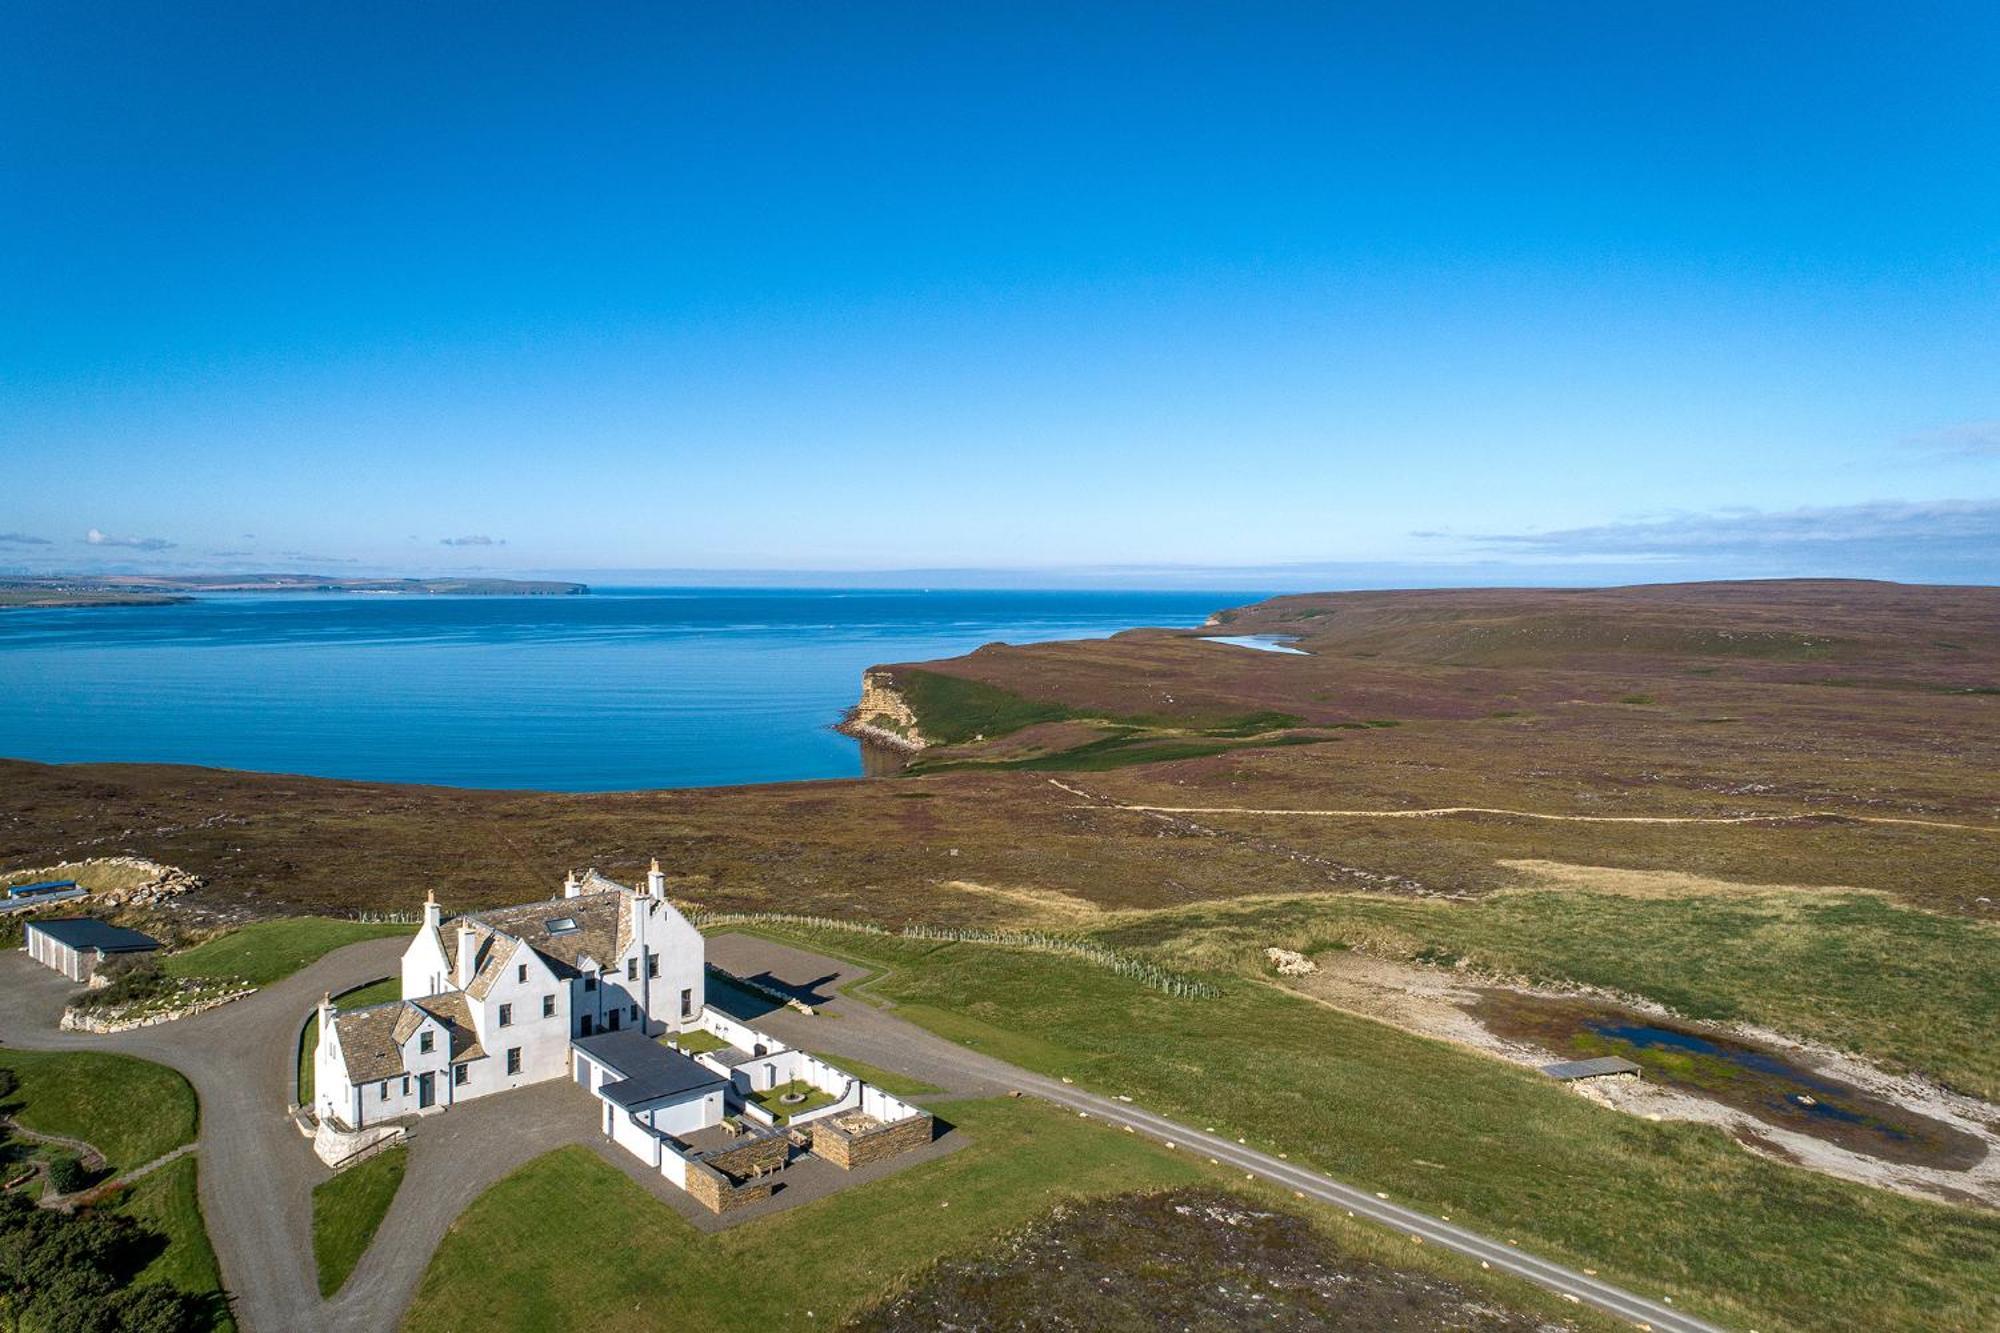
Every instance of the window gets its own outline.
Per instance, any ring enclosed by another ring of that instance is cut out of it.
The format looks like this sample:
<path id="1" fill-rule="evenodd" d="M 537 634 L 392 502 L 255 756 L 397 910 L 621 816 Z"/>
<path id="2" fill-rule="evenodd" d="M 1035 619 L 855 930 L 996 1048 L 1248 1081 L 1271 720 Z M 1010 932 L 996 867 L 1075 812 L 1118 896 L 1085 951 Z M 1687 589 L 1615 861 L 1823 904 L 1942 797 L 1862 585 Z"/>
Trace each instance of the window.
<path id="1" fill-rule="evenodd" d="M 517 982 L 523 984 L 527 982 L 527 965 L 524 963 L 517 966 Z"/>
<path id="2" fill-rule="evenodd" d="M 501 1004 L 498 1011 L 498 1026 L 503 1027 L 511 1026 L 513 1019 L 512 1004 Z"/>
<path id="3" fill-rule="evenodd" d="M 508 1075 L 518 1075 L 521 1071 L 521 1048 L 508 1048 L 506 1055 L 506 1067 Z"/>
<path id="4" fill-rule="evenodd" d="M 680 1015 L 684 1018 L 692 1016 L 692 993 L 691 988 L 685 988 L 680 991 Z"/>
<path id="5" fill-rule="evenodd" d="M 545 921 L 545 928 L 550 935 L 557 935 L 571 933 L 578 929 L 577 923 L 570 916 Z"/>
<path id="6" fill-rule="evenodd" d="M 584 990 L 588 992 L 597 990 L 598 982 L 595 974 L 585 974 L 583 981 Z"/>
<path id="7" fill-rule="evenodd" d="M 434 1052 L 434 1033 L 426 1031 L 419 1036 L 419 1047 L 420 1053 L 427 1054 Z"/>
<path id="8" fill-rule="evenodd" d="M 636 1023 L 640 1017 L 640 1007 L 635 1003 L 630 1006 L 629 1018 Z"/>
<path id="9" fill-rule="evenodd" d="M 660 974 L 659 956 L 655 954 L 647 954 L 647 977 L 656 979 Z"/>
<path id="10" fill-rule="evenodd" d="M 638 976 L 638 960 L 636 957 L 627 960 L 627 980 L 637 980 Z"/>
<path id="11" fill-rule="evenodd" d="M 545 1018 L 556 1016 L 556 997 L 552 993 L 542 997 L 542 1015 Z"/>
<path id="12" fill-rule="evenodd" d="M 401 1095 L 407 1097 L 410 1092 L 410 1078 L 407 1074 L 402 1077 Z"/>
<path id="13" fill-rule="evenodd" d="M 469 1065 L 461 1064 L 453 1067 L 453 1080 L 454 1086 L 465 1086 L 469 1080 Z"/>
<path id="14" fill-rule="evenodd" d="M 389 1098 L 389 1084 L 387 1080 L 381 1082 L 379 1090 L 379 1099 L 385 1101 Z"/>

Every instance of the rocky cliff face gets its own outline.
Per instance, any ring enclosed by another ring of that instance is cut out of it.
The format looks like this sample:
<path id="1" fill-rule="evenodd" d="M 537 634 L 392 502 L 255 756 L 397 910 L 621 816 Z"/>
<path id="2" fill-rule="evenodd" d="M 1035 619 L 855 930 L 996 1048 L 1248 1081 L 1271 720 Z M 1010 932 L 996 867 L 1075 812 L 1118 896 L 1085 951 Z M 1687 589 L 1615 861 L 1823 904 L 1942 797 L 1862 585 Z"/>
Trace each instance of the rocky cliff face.
<path id="1" fill-rule="evenodd" d="M 861 699 L 849 713 L 842 730 L 861 739 L 911 752 L 926 748 L 931 742 L 922 734 L 915 714 L 896 687 L 893 677 L 887 671 L 871 670 L 863 673 Z"/>

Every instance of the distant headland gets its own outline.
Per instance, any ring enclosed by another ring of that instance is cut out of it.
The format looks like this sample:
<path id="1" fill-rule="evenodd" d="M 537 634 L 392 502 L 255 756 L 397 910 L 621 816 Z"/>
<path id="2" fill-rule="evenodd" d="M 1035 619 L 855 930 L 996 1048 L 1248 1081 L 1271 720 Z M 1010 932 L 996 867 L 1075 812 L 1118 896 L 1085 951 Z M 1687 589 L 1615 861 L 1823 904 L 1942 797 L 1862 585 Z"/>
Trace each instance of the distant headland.
<path id="1" fill-rule="evenodd" d="M 194 594 L 305 592 L 393 595 L 512 596 L 572 596 L 589 594 L 589 586 L 572 582 L 494 578 L 363 578 L 273 573 L 251 574 L 150 576 L 130 575 L 0 576 L 0 608 L 162 605 L 188 601 Z"/>

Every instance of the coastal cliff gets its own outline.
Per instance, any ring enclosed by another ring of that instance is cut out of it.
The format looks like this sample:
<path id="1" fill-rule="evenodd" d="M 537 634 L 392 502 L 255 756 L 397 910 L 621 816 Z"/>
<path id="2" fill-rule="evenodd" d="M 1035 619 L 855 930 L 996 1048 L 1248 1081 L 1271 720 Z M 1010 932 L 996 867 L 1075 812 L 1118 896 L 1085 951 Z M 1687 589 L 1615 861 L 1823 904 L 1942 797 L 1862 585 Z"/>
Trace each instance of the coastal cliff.
<path id="1" fill-rule="evenodd" d="M 915 712 L 898 689 L 892 675 L 887 670 L 871 669 L 863 672 L 861 697 L 837 729 L 858 739 L 909 753 L 921 751 L 932 743 L 920 730 Z"/>

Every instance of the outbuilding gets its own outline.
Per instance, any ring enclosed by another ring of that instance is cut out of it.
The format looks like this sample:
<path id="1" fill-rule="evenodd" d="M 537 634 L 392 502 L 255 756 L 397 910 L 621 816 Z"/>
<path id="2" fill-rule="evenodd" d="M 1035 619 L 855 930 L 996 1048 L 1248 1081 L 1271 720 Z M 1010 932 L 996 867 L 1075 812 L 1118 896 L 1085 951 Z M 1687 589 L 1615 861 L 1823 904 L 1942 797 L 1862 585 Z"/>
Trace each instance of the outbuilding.
<path id="1" fill-rule="evenodd" d="M 78 982 L 87 982 L 107 955 L 147 953 L 160 948 L 159 942 L 142 933 L 89 917 L 30 922 L 26 928 L 26 950 L 35 960 Z"/>

